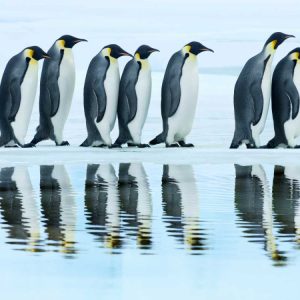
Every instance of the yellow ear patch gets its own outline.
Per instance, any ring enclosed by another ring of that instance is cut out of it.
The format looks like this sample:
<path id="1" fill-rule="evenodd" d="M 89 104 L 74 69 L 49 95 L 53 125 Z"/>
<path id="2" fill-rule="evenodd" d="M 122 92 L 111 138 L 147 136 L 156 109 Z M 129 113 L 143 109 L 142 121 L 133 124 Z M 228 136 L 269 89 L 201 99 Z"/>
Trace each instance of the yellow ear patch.
<path id="1" fill-rule="evenodd" d="M 295 61 L 299 60 L 300 53 L 299 52 L 295 52 L 291 54 L 291 59 L 293 60 L 297 60 Z"/>
<path id="2" fill-rule="evenodd" d="M 34 50 L 30 49 L 26 49 L 25 52 L 26 57 L 32 58 L 34 53 Z"/>
<path id="3" fill-rule="evenodd" d="M 278 41 L 276 40 L 275 40 L 270 43 L 272 43 L 272 47 L 274 50 L 276 46 Z"/>
<path id="4" fill-rule="evenodd" d="M 140 60 L 140 54 L 138 53 L 135 54 L 135 59 L 138 60 Z"/>
<path id="5" fill-rule="evenodd" d="M 58 40 L 57 43 L 59 47 L 59 48 L 63 49 L 65 46 L 65 41 L 63 40 Z"/>
<path id="6" fill-rule="evenodd" d="M 189 53 L 191 49 L 191 46 L 189 45 L 185 46 L 184 46 L 182 50 L 183 50 L 184 53 Z"/>

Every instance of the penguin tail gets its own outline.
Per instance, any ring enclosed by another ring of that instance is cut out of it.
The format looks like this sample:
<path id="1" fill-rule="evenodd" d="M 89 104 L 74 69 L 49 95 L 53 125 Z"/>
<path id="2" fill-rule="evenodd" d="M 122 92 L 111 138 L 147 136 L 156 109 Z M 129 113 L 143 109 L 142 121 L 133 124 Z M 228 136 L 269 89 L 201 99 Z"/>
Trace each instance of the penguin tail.
<path id="1" fill-rule="evenodd" d="M 165 137 L 164 133 L 162 133 L 160 134 L 153 139 L 148 143 L 151 145 L 155 145 L 165 142 Z"/>
<path id="2" fill-rule="evenodd" d="M 266 145 L 261 147 L 261 148 L 265 148 L 272 149 L 278 147 L 279 143 L 280 144 L 282 143 L 275 137 L 269 141 Z M 284 141 L 283 144 L 285 144 Z"/>
<path id="3" fill-rule="evenodd" d="M 89 138 L 87 138 L 87 140 L 86 138 L 84 142 L 80 144 L 80 147 L 89 147 L 91 144 L 89 140 Z"/>

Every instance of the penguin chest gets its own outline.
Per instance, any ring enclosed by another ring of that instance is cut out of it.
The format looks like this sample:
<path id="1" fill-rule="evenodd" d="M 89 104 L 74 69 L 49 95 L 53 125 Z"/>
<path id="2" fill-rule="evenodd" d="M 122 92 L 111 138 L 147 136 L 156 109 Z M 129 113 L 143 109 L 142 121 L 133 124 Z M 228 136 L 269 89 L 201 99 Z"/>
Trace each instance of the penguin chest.
<path id="1" fill-rule="evenodd" d="M 261 84 L 261 88 L 263 96 L 263 109 L 262 113 L 261 118 L 257 124 L 252 128 L 254 137 L 254 139 L 263 131 L 265 124 L 269 108 L 271 92 L 272 69 L 272 58 L 271 56 L 266 64 Z"/>
<path id="2" fill-rule="evenodd" d="M 151 71 L 149 66 L 143 66 L 140 71 L 137 82 L 135 87 L 137 98 L 137 109 L 136 114 L 134 118 L 128 125 L 128 127 L 132 135 L 136 135 L 141 136 L 141 131 L 145 123 L 146 118 L 148 113 L 149 106 L 151 94 Z"/>
<path id="3" fill-rule="evenodd" d="M 58 83 L 60 95 L 59 107 L 56 115 L 51 118 L 55 131 L 55 135 L 60 135 L 58 131 L 62 131 L 70 110 L 74 90 L 75 82 L 75 68 L 72 50 L 70 49 L 64 49 L 64 53 L 59 69 L 59 74 Z"/>
<path id="4" fill-rule="evenodd" d="M 198 94 L 198 69 L 197 62 L 196 58 L 193 57 L 186 59 L 182 69 L 182 74 L 180 82 L 181 95 L 178 108 L 174 115 L 168 119 L 169 129 L 175 137 L 175 141 L 179 141 L 183 139 L 188 135 L 192 128 L 193 121 L 195 116 Z"/>
<path id="5" fill-rule="evenodd" d="M 21 144 L 24 144 L 24 140 L 27 132 L 33 107 L 35 97 L 37 88 L 38 76 L 38 63 L 35 61 L 31 61 L 29 64 L 22 82 L 21 85 L 21 95 L 20 106 L 18 111 L 15 117 L 15 121 L 11 123 L 13 130 L 14 128 L 14 133 L 16 137 Z"/>
<path id="6" fill-rule="evenodd" d="M 104 83 L 104 87 L 106 95 L 106 107 L 104 115 L 102 121 L 96 124 L 102 136 L 110 133 L 114 126 L 116 118 L 117 111 L 118 97 L 120 77 L 118 63 L 116 62 L 111 62 L 109 67 L 107 70 L 105 79 Z"/>

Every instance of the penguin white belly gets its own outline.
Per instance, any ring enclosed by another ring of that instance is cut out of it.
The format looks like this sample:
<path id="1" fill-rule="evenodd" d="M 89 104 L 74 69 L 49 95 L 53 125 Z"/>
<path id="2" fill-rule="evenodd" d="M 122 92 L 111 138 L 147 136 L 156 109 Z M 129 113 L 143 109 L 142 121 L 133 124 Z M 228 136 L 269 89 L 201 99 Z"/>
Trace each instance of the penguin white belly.
<path id="1" fill-rule="evenodd" d="M 55 116 L 54 115 L 51 119 L 54 129 L 54 133 L 58 143 L 61 143 L 63 140 L 63 132 L 64 126 L 70 110 L 74 90 L 75 82 L 75 68 L 72 50 L 65 48 L 63 58 L 60 65 L 60 74 L 58 79 L 58 83 L 60 95 L 60 100 L 58 110 Z"/>
<path id="2" fill-rule="evenodd" d="M 35 98 L 37 88 L 38 76 L 38 64 L 35 60 L 29 63 L 29 64 L 21 86 L 21 99 L 20 106 L 15 118 L 15 121 L 11 123 L 15 136 L 20 143 L 24 144 L 25 139 L 27 132 L 29 124 Z"/>
<path id="3" fill-rule="evenodd" d="M 104 83 L 104 86 L 106 94 L 106 109 L 103 118 L 101 122 L 97 123 L 95 118 L 95 123 L 106 145 L 111 145 L 112 141 L 111 140 L 110 133 L 114 126 L 116 120 L 117 110 L 118 98 L 120 78 L 118 62 L 111 61 L 110 65 L 107 71 L 106 76 Z"/>
<path id="4" fill-rule="evenodd" d="M 139 144 L 141 143 L 141 132 L 145 123 L 148 112 L 150 102 L 151 92 L 151 84 L 152 86 L 151 77 L 151 71 L 149 66 L 143 66 L 140 71 L 137 82 L 135 87 L 136 91 L 137 99 L 137 111 L 135 117 L 128 125 L 134 143 Z"/>
<path id="5" fill-rule="evenodd" d="M 287 138 L 289 146 L 293 147 L 297 144 L 296 143 L 294 139 L 298 137 L 300 134 L 300 115 L 299 113 L 293 121 L 291 118 L 284 124 Z M 294 68 L 294 72 L 293 81 L 297 89 L 299 94 L 300 94 L 300 65 L 298 62 Z"/>
<path id="6" fill-rule="evenodd" d="M 259 121 L 255 126 L 251 125 L 253 139 L 258 147 L 260 146 L 260 135 L 264 128 L 269 108 L 271 92 L 272 68 L 272 56 L 271 56 L 268 61 L 265 68 L 264 74 L 262 79 L 261 88 L 263 96 L 263 109 L 261 117 Z"/>
<path id="7" fill-rule="evenodd" d="M 174 115 L 168 119 L 169 129 L 167 139 L 167 143 L 172 143 L 183 140 L 191 131 L 195 115 L 197 101 L 198 95 L 198 84 L 199 79 L 198 76 L 198 72 L 197 59 L 193 57 L 186 59 L 186 60 L 182 69 L 182 74 L 180 82 L 181 96 L 178 108 Z"/>

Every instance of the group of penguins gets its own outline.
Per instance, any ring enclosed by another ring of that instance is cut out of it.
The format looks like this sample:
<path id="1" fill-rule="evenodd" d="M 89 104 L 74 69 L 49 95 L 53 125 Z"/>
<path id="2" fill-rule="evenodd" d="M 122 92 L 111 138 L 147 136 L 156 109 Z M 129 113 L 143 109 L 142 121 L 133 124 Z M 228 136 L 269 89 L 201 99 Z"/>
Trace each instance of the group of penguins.
<path id="1" fill-rule="evenodd" d="M 191 130 L 195 116 L 198 94 L 198 75 L 197 54 L 206 51 L 214 51 L 193 40 L 171 56 L 164 75 L 161 92 L 161 111 L 163 131 L 147 144 L 141 142 L 142 131 L 148 112 L 151 95 L 151 68 L 148 59 L 150 55 L 158 50 L 147 45 L 140 46 L 133 56 L 116 44 L 107 45 L 91 60 L 87 72 L 84 87 L 84 109 L 88 136 L 81 145 L 85 147 L 121 147 L 124 143 L 129 146 L 142 148 L 165 142 L 166 147 L 194 147 L 185 140 Z M 50 139 L 58 146 L 70 145 L 63 138 L 64 127 L 71 107 L 75 83 L 75 69 L 72 48 L 78 43 L 87 40 L 68 35 L 63 35 L 55 41 L 47 53 L 37 46 L 28 47 L 10 59 L 4 71 L 0 87 L 0 128 L 1 132 L 0 147 L 33 147 L 39 142 Z M 269 37 L 260 53 L 248 60 L 241 72 L 235 85 L 234 96 L 235 130 L 230 148 L 237 148 L 244 143 L 249 148 L 260 148 L 260 135 L 265 126 L 271 95 L 275 135 L 263 148 L 287 147 L 292 148 L 297 147 L 295 140 L 300 134 L 299 94 L 300 86 L 300 48 L 294 49 L 278 63 L 272 77 L 272 61 L 278 46 L 293 35 L 276 32 Z M 45 58 L 41 74 L 39 108 L 40 120 L 35 135 L 29 144 L 25 142 L 36 93 L 38 80 L 38 62 Z M 120 79 L 118 59 L 123 56 L 133 57 L 126 65 Z M 110 134 L 115 124 L 118 118 L 119 136 L 113 144 Z"/>
<path id="2" fill-rule="evenodd" d="M 68 35 L 63 35 L 55 41 L 47 53 L 37 46 L 28 47 L 10 59 L 5 68 L 0 87 L 0 128 L 1 132 L 0 146 L 9 147 L 33 147 L 41 141 L 51 139 L 58 146 L 70 145 L 63 138 L 64 128 L 71 106 L 75 83 L 75 69 L 72 48 L 78 43 L 87 40 Z M 88 135 L 81 145 L 85 147 L 121 147 L 124 143 L 131 147 L 149 147 L 149 144 L 143 144 L 141 140 L 142 131 L 148 112 L 151 95 L 151 68 L 148 59 L 150 55 L 158 50 L 147 45 L 140 46 L 133 56 L 116 44 L 106 45 L 91 61 L 87 71 L 84 87 L 84 110 Z M 190 42 L 172 56 L 169 62 L 163 79 L 161 109 L 163 124 L 163 132 L 151 141 L 151 145 L 165 143 L 167 147 L 189 147 L 194 146 L 185 142 L 185 138 L 191 130 L 195 114 L 198 92 L 198 78 L 197 55 L 204 51 L 213 51 L 198 42 Z M 38 83 L 38 63 L 40 59 L 44 59 L 40 83 L 39 114 L 40 118 L 36 133 L 30 143 L 24 143 L 31 116 Z M 123 56 L 133 57 L 126 65 L 120 79 L 118 59 Z M 110 135 L 115 123 L 118 118 L 119 134 L 117 140 L 113 143 Z"/>
<path id="3" fill-rule="evenodd" d="M 269 37 L 260 53 L 249 59 L 243 68 L 235 84 L 234 95 L 235 130 L 233 139 L 230 148 L 237 148 L 244 143 L 249 148 L 300 148 L 296 144 L 296 139 L 300 134 L 299 94 L 300 90 L 300 47 L 296 48 L 288 53 L 277 65 L 272 76 L 272 61 L 277 48 L 281 44 L 287 39 L 295 36 L 286 34 L 280 32 L 276 32 Z M 275 135 L 266 145 L 261 146 L 260 141 L 260 135 L 264 129 L 270 102 L 270 97 L 272 100 L 272 111 Z"/>

